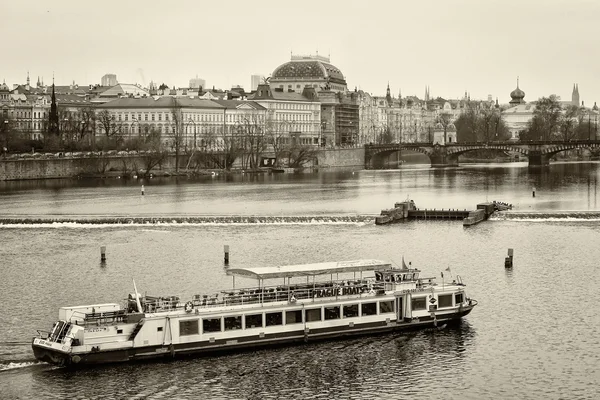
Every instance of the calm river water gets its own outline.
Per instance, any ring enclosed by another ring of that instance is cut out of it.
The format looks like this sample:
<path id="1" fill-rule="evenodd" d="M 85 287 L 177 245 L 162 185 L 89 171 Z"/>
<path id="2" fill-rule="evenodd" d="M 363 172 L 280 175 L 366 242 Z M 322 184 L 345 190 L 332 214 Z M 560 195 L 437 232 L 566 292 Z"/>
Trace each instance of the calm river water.
<path id="1" fill-rule="evenodd" d="M 553 164 L 547 170 L 528 170 L 526 164 L 471 165 L 453 169 L 416 168 L 390 171 L 357 171 L 203 178 L 198 180 L 0 182 L 0 378 L 0 398 L 14 399 L 63 398 L 116 399 L 272 399 L 404 398 L 443 399 L 599 399 L 600 313 L 596 274 L 600 257 L 600 205 L 596 194 L 600 164 L 594 163 Z M 37 330 L 51 327 L 60 306 L 121 301 L 132 291 L 132 277 L 141 293 L 186 296 L 229 288 L 232 279 L 225 276 L 222 263 L 224 243 L 231 247 L 231 265 L 274 265 L 369 258 L 411 262 L 427 275 L 438 275 L 448 266 L 466 282 L 469 296 L 478 300 L 480 305 L 456 327 L 435 331 L 365 337 L 163 363 L 107 366 L 80 371 L 68 371 L 35 362 L 29 343 Z M 473 209 L 478 202 L 497 200 L 514 203 L 514 210 L 467 229 L 458 221 L 419 221 L 375 227 L 373 216 L 409 196 L 419 207 Z M 508 248 L 515 248 L 514 270 L 509 271 L 502 265 Z M 101 245 L 107 246 L 107 264 L 99 264 Z M 164 217 L 161 223 L 138 223 L 148 217 Z"/>

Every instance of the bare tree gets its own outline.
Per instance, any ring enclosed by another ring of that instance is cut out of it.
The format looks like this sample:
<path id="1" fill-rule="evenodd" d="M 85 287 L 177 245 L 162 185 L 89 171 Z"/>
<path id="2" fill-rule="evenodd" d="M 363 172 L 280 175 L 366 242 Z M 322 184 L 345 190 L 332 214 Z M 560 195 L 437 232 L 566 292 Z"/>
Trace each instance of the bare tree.
<path id="1" fill-rule="evenodd" d="M 582 121 L 582 115 L 579 111 L 578 106 L 574 105 L 569 105 L 561 116 L 559 121 L 560 127 L 561 139 L 567 141 L 575 138 L 576 134 L 576 127 L 580 126 Z"/>
<path id="2" fill-rule="evenodd" d="M 275 158 L 275 165 L 279 166 L 284 150 L 288 143 L 289 137 L 289 122 L 283 120 L 279 121 L 275 120 L 269 120 L 266 124 L 266 140 L 268 144 L 272 146 L 273 151 Z"/>
<path id="3" fill-rule="evenodd" d="M 316 157 L 317 151 L 314 147 L 310 146 L 293 145 L 287 149 L 286 148 L 285 154 L 287 158 L 287 167 L 292 168 L 300 168 L 310 161 L 314 160 Z"/>
<path id="4" fill-rule="evenodd" d="M 122 125 L 116 121 L 115 116 L 111 114 L 109 110 L 103 110 L 98 113 L 97 117 L 97 121 L 99 125 L 102 129 L 106 137 L 110 138 L 121 134 L 122 130 Z"/>
<path id="5" fill-rule="evenodd" d="M 524 133 L 523 137 L 529 140 L 550 140 L 559 134 L 560 124 L 562 116 L 562 108 L 560 104 L 560 98 L 555 95 L 551 95 L 548 97 L 543 97 L 538 100 L 532 118 L 529 122 L 527 132 Z"/>
<path id="6" fill-rule="evenodd" d="M 144 143 L 145 151 L 141 157 L 145 169 L 144 174 L 147 176 L 153 168 L 162 163 L 166 158 L 168 154 L 163 143 L 160 133 L 154 130 L 152 130 L 146 138 L 145 145 Z"/>
<path id="7" fill-rule="evenodd" d="M 244 151 L 243 158 L 243 168 L 255 169 L 260 166 L 260 155 L 264 152 L 266 145 L 266 139 L 264 121 L 264 115 L 256 112 L 246 113 L 237 123 L 235 128 L 241 141 L 242 147 Z"/>
<path id="8" fill-rule="evenodd" d="M 171 142 L 171 146 L 175 152 L 175 171 L 178 172 L 179 168 L 179 158 L 181 149 L 184 139 L 184 118 L 182 108 L 179 103 L 177 99 L 173 96 L 171 107 L 170 107 L 172 123 L 172 130 L 173 138 Z"/>

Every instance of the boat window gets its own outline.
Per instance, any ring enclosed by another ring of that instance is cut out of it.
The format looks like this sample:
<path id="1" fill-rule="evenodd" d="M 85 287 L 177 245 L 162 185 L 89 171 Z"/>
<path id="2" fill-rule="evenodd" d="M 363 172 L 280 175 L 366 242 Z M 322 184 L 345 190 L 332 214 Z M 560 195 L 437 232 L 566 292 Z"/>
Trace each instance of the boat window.
<path id="1" fill-rule="evenodd" d="M 344 305 L 343 308 L 343 316 L 344 318 L 348 318 L 357 317 L 358 315 L 358 304 L 354 304 L 352 305 Z"/>
<path id="2" fill-rule="evenodd" d="M 265 320 L 266 326 L 271 326 L 282 325 L 282 314 L 281 312 L 277 312 L 275 313 L 266 313 L 265 316 Z"/>
<path id="3" fill-rule="evenodd" d="M 376 315 L 377 313 L 377 305 L 374 301 L 373 303 L 363 303 L 361 306 L 362 316 L 368 315 Z"/>
<path id="4" fill-rule="evenodd" d="M 199 334 L 199 326 L 197 318 L 192 320 L 188 320 L 180 321 L 179 324 L 179 330 L 180 336 L 191 335 L 195 335 Z"/>
<path id="5" fill-rule="evenodd" d="M 390 313 L 394 312 L 394 302 L 393 300 L 391 301 L 382 301 L 378 304 L 380 304 L 380 314 L 385 313 Z"/>
<path id="6" fill-rule="evenodd" d="M 234 316 L 232 317 L 224 317 L 224 328 L 227 332 L 227 330 L 232 330 L 241 329 L 242 327 L 241 316 Z"/>
<path id="7" fill-rule="evenodd" d="M 426 308 L 426 297 L 412 297 L 411 307 L 413 311 L 418 310 L 425 310 Z"/>
<path id="8" fill-rule="evenodd" d="M 300 310 L 296 310 L 292 311 L 286 311 L 286 325 L 291 324 L 297 323 L 301 323 L 303 322 L 302 315 L 302 311 Z"/>
<path id="9" fill-rule="evenodd" d="M 317 308 L 313 309 L 309 309 L 305 310 L 306 318 L 306 322 L 319 321 L 321 321 L 321 308 Z"/>
<path id="10" fill-rule="evenodd" d="M 249 328 L 262 327 L 262 314 L 255 314 L 251 315 L 246 315 L 245 318 L 245 328 L 247 329 Z"/>
<path id="11" fill-rule="evenodd" d="M 325 320 L 328 320 L 339 319 L 341 314 L 340 313 L 340 306 L 331 306 L 329 307 L 324 307 L 324 314 Z"/>
<path id="12" fill-rule="evenodd" d="M 203 319 L 203 331 L 204 333 L 211 332 L 220 332 L 221 330 L 221 319 L 219 318 L 210 318 L 208 319 Z"/>
<path id="13" fill-rule="evenodd" d="M 458 304 L 463 303 L 463 293 L 456 293 L 455 296 L 455 304 Z"/>
<path id="14" fill-rule="evenodd" d="M 452 307 L 452 294 L 446 294 L 444 295 L 439 295 L 438 298 L 438 308 L 448 307 Z"/>

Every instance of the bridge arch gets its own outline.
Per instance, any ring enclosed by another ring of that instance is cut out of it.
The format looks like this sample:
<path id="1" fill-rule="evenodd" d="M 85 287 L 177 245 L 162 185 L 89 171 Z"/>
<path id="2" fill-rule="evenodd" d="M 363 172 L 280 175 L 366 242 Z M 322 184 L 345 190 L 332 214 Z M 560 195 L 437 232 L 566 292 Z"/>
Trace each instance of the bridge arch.
<path id="1" fill-rule="evenodd" d="M 384 164 L 384 160 L 388 158 L 392 154 L 404 150 L 408 150 L 421 153 L 427 156 L 431 159 L 431 155 L 432 151 L 426 148 L 418 146 L 410 145 L 409 146 L 400 144 L 391 144 L 387 145 L 366 145 L 365 158 L 365 169 L 381 168 Z"/>

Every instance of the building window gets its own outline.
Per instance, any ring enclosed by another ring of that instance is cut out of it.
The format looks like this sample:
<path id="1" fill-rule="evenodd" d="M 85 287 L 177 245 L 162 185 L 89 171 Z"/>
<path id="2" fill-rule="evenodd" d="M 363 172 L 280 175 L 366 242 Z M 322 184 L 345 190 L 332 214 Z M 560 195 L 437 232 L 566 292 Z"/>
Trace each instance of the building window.
<path id="1" fill-rule="evenodd" d="M 193 335 L 197 335 L 199 332 L 199 326 L 198 321 L 199 320 L 195 319 L 194 320 L 190 320 L 180 321 L 179 326 L 180 336 Z"/>
<path id="2" fill-rule="evenodd" d="M 277 312 L 273 313 L 266 313 L 265 316 L 265 323 L 267 327 L 269 326 L 273 326 L 282 325 L 282 313 L 280 312 Z"/>
<path id="3" fill-rule="evenodd" d="M 162 115 L 160 112 L 158 115 L 158 121 L 161 121 L 162 119 Z"/>
<path id="4" fill-rule="evenodd" d="M 394 311 L 394 302 L 393 300 L 391 301 L 381 301 L 380 304 L 380 314 L 387 313 L 393 313 Z"/>
<path id="5" fill-rule="evenodd" d="M 262 327 L 262 314 L 255 314 L 251 315 L 246 315 L 245 318 L 245 327 L 246 329 L 258 327 Z"/>
<path id="6" fill-rule="evenodd" d="M 301 323 L 303 322 L 302 315 L 302 311 L 300 310 L 296 310 L 292 311 L 286 311 L 286 325 L 291 324 L 297 323 Z"/>
<path id="7" fill-rule="evenodd" d="M 447 294 L 445 295 L 439 295 L 438 298 L 438 308 L 448 307 L 452 307 L 452 294 Z"/>
<path id="8" fill-rule="evenodd" d="M 214 332 L 220 332 L 221 330 L 221 319 L 219 318 L 212 318 L 208 319 L 203 319 L 203 333 Z"/>
<path id="9" fill-rule="evenodd" d="M 361 304 L 361 306 L 362 316 L 375 315 L 377 314 L 377 305 L 374 301 L 373 303 L 365 303 Z"/>
<path id="10" fill-rule="evenodd" d="M 426 308 L 426 297 L 413 297 L 412 300 L 411 307 L 413 311 L 421 310 L 425 310 Z"/>
<path id="11" fill-rule="evenodd" d="M 231 317 L 225 317 L 224 320 L 224 327 L 225 331 L 230 330 L 234 330 L 241 329 L 242 327 L 241 316 L 235 316 Z"/>
<path id="12" fill-rule="evenodd" d="M 151 116 L 151 120 L 154 121 L 155 121 L 155 116 L 154 112 Z"/>
<path id="13" fill-rule="evenodd" d="M 144 120 L 147 121 L 148 121 L 148 114 L 145 114 L 144 116 Z"/>
<path id="14" fill-rule="evenodd" d="M 321 308 L 317 308 L 313 309 L 309 309 L 305 310 L 306 319 L 306 323 L 307 322 L 321 321 Z"/>

